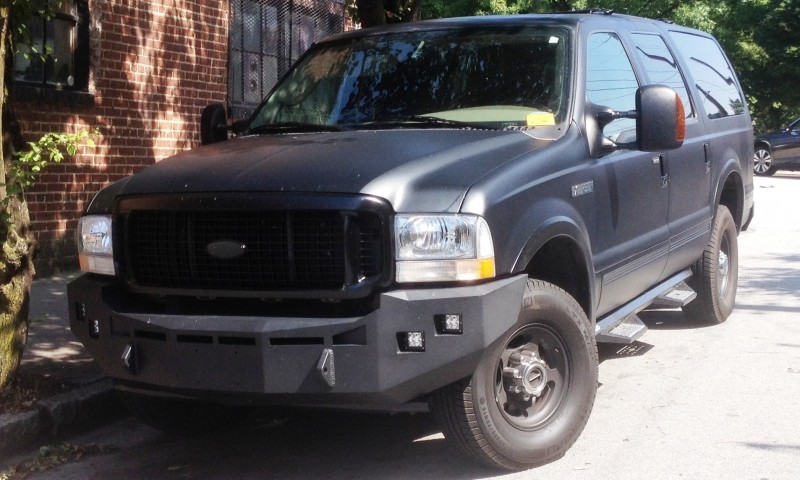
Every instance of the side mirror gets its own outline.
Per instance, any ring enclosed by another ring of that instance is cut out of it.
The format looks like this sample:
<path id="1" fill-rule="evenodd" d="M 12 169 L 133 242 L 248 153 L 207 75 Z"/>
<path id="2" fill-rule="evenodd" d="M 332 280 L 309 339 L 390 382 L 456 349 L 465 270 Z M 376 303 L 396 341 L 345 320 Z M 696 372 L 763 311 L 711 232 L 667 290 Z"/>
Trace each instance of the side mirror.
<path id="1" fill-rule="evenodd" d="M 224 104 L 210 104 L 203 109 L 200 122 L 200 128 L 201 144 L 204 145 L 224 141 L 228 139 L 228 130 L 226 110 Z"/>
<path id="2" fill-rule="evenodd" d="M 644 151 L 662 151 L 675 149 L 681 146 L 685 138 L 685 112 L 679 95 L 671 88 L 659 85 L 650 85 L 637 88 L 635 99 L 636 109 L 629 111 L 616 111 L 608 107 L 596 105 L 590 105 L 587 112 L 586 124 L 590 153 L 593 158 L 597 158 L 619 149 L 636 149 Z M 618 119 L 636 119 L 636 138 L 625 141 L 621 139 L 631 137 L 621 135 L 614 141 L 604 136 L 603 131 L 607 125 Z"/>
<path id="3" fill-rule="evenodd" d="M 638 116 L 636 129 L 638 148 L 644 151 L 659 151 L 675 149 L 681 146 L 685 138 L 685 113 L 682 101 L 677 93 L 669 87 L 657 85 L 649 85 L 638 88 L 636 95 L 636 108 Z"/>

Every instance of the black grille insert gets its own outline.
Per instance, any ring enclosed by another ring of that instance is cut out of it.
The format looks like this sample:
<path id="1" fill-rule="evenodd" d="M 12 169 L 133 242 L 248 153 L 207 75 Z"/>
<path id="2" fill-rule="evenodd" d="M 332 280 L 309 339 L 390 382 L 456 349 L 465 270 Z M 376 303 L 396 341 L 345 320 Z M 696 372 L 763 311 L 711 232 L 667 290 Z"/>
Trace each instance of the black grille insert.
<path id="1" fill-rule="evenodd" d="M 382 228 L 378 214 L 368 212 L 244 210 L 139 210 L 133 209 L 122 215 L 117 223 L 122 231 L 125 275 L 130 283 L 138 287 L 226 292 L 300 291 L 342 291 L 367 279 L 381 275 L 384 261 Z"/>

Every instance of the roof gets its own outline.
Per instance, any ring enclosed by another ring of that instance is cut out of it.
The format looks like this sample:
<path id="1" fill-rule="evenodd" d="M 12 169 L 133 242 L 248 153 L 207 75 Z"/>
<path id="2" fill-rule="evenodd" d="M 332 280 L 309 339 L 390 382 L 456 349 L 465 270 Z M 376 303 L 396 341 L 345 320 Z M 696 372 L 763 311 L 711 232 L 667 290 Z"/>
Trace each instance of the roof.
<path id="1" fill-rule="evenodd" d="M 614 13 L 609 10 L 593 9 L 582 11 L 542 14 L 526 14 L 482 16 L 447 18 L 389 25 L 349 31 L 326 38 L 323 42 L 383 34 L 433 30 L 509 26 L 544 25 L 576 28 L 580 24 L 590 22 L 605 23 L 628 22 L 646 22 L 652 24 L 668 25 L 667 21 L 646 18 Z M 687 28 L 674 25 L 678 29 L 685 30 Z"/>

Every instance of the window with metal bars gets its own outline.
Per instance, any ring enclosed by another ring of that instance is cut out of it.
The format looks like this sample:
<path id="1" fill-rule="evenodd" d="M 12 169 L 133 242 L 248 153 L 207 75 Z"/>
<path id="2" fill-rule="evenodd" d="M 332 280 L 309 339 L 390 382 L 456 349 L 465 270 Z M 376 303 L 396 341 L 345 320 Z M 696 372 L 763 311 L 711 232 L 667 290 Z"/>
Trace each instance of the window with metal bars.
<path id="1" fill-rule="evenodd" d="M 231 19 L 230 30 L 228 99 L 232 117 L 236 119 L 247 118 L 290 66 L 316 40 L 343 30 L 345 17 L 344 0 L 231 0 Z"/>
<path id="2" fill-rule="evenodd" d="M 88 0 L 50 0 L 48 4 L 52 10 L 47 16 L 36 12 L 25 23 L 29 37 L 26 41 L 18 42 L 18 50 L 13 59 L 13 82 L 33 86 L 69 90 L 84 90 L 88 89 L 89 69 Z"/>

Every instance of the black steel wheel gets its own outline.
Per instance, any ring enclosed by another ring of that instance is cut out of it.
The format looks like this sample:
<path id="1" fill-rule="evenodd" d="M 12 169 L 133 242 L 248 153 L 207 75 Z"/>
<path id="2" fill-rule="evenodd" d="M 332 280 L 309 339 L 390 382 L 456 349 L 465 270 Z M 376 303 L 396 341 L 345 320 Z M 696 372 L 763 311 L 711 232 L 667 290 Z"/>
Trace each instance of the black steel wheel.
<path id="1" fill-rule="evenodd" d="M 770 151 L 767 146 L 758 146 L 754 153 L 754 172 L 756 175 L 767 176 L 773 175 L 776 171 Z"/>
<path id="2" fill-rule="evenodd" d="M 683 308 L 685 315 L 693 321 L 700 323 L 718 324 L 724 322 L 733 310 L 738 282 L 738 243 L 736 225 L 730 212 L 727 207 L 720 205 L 717 210 L 710 239 L 702 257 L 694 268 L 694 273 L 688 282 L 697 293 L 697 298 Z"/>
<path id="3" fill-rule="evenodd" d="M 564 291 L 547 282 L 528 280 L 517 326 L 486 352 L 472 377 L 439 390 L 432 396 L 431 407 L 447 438 L 470 457 L 491 466 L 514 470 L 519 470 L 551 462 L 561 457 L 579 436 L 588 420 L 596 395 L 598 358 L 594 335 L 585 313 L 573 298 Z"/>

